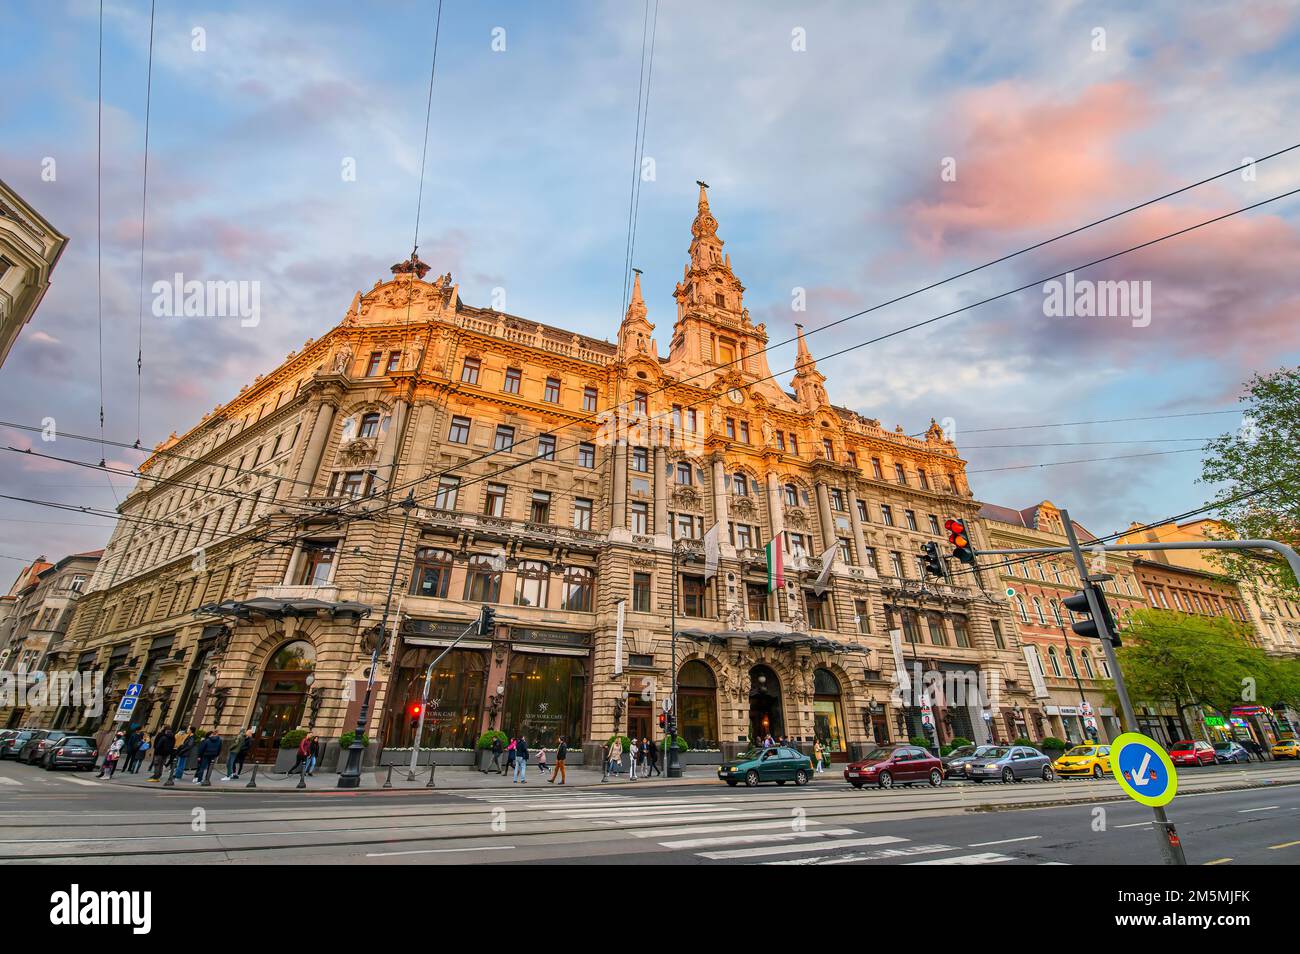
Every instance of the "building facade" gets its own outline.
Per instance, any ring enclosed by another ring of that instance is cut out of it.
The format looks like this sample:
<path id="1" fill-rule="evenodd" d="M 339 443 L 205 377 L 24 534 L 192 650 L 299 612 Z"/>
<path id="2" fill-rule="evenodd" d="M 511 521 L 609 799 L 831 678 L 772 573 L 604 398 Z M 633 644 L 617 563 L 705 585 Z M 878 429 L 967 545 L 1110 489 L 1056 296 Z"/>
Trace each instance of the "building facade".
<path id="1" fill-rule="evenodd" d="M 1120 717 L 1108 696 L 1111 674 L 1100 645 L 1071 632 L 1070 626 L 1077 618 L 1062 602 L 1081 591 L 1081 580 L 1069 553 L 1027 558 L 1007 557 L 999 569 L 1001 586 L 1011 595 L 1015 625 L 1041 708 L 1035 738 L 1047 735 L 1078 743 L 1090 738 L 1089 709 L 1100 741 L 1111 741 L 1122 732 Z M 986 504 L 979 514 L 994 549 L 1069 546 L 1060 510 L 1048 500 L 1022 510 Z M 1131 556 L 1121 553 L 1095 553 L 1090 555 L 1089 572 L 1113 574 L 1114 579 L 1103 584 L 1103 590 L 1121 631 L 1126 615 L 1145 606 Z M 1075 521 L 1074 530 L 1085 551 L 1094 536 Z"/>
<path id="2" fill-rule="evenodd" d="M 677 685 L 679 733 L 696 749 L 728 753 L 765 734 L 826 743 L 835 757 L 934 730 L 938 740 L 1034 737 L 1036 702 L 1008 603 L 972 570 L 935 584 L 923 578 L 921 544 L 942 539 L 945 518 L 965 519 L 977 546 L 987 546 L 959 451 L 936 424 L 918 438 L 833 404 L 801 330 L 790 390 L 777 383 L 767 362 L 768 329 L 752 322 L 702 185 L 664 354 L 637 279 L 614 343 L 462 302 L 450 273 L 428 279 L 429 266 L 413 256 L 353 300 L 342 321 L 155 452 L 130 496 L 60 657 L 64 667 L 104 670 L 110 700 L 101 717 L 65 710 L 57 718 L 103 731 L 127 682 L 144 684 L 137 722 L 256 730 L 259 758 L 271 758 L 284 732 L 304 727 L 331 739 L 352 728 L 373 678 L 368 735 L 390 751 L 413 745 L 410 711 L 437 656 L 421 747 L 466 749 L 487 729 L 527 733 L 533 745 L 553 746 L 562 735 L 589 757 L 615 733 L 660 737 L 656 715 Z M 497 609 L 495 632 L 461 638 L 485 603 Z M 782 585 L 770 586 L 766 546 L 775 540 L 784 570 Z M 368 668 L 376 641 L 383 649 L 375 673 Z"/>
<path id="3" fill-rule="evenodd" d="M 30 320 L 49 286 L 52 272 L 62 254 L 68 240 L 5 183 L 0 179 L 0 366 L 4 362 L 24 325 Z"/>

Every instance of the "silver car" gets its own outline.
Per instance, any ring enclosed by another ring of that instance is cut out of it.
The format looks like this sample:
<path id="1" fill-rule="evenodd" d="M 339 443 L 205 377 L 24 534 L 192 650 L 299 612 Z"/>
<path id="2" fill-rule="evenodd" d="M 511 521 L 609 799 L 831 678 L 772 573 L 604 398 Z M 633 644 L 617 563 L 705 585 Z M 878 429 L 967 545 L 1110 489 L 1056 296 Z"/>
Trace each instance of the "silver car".
<path id="1" fill-rule="evenodd" d="M 1055 778 L 1055 772 L 1050 759 L 1036 748 L 1016 745 L 993 747 L 986 753 L 970 760 L 966 765 L 965 778 L 975 781 L 999 781 L 1008 782 L 1034 778 L 1050 781 Z"/>

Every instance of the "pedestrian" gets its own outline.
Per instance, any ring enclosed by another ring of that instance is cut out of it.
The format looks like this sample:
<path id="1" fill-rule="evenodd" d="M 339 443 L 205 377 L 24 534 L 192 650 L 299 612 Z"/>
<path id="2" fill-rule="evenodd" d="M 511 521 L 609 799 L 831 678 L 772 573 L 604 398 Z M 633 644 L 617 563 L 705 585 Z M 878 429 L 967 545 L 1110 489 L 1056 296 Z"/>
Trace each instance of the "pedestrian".
<path id="1" fill-rule="evenodd" d="M 319 737 L 311 733 L 308 737 L 309 740 L 306 763 L 304 767 L 305 774 L 309 776 L 314 776 L 314 770 L 318 763 L 320 751 L 319 746 Z"/>
<path id="2" fill-rule="evenodd" d="M 246 757 L 251 749 L 253 738 L 252 729 L 247 729 L 242 736 L 238 737 L 231 747 L 227 761 L 227 775 L 222 779 L 227 781 L 238 779 L 242 771 Z"/>
<path id="3" fill-rule="evenodd" d="M 648 738 L 645 744 L 649 775 L 662 775 L 658 765 L 658 748 L 656 743 L 653 738 Z"/>
<path id="4" fill-rule="evenodd" d="M 516 749 L 517 739 L 511 738 L 507 747 L 506 752 L 507 761 L 505 770 L 502 774 L 511 774 L 515 771 Z"/>
<path id="5" fill-rule="evenodd" d="M 132 764 L 139 746 L 141 737 L 140 730 L 135 727 L 131 727 L 125 736 L 121 755 L 124 760 L 124 772 L 130 772 Z"/>
<path id="6" fill-rule="evenodd" d="M 197 749 L 198 767 L 193 782 L 201 784 L 210 774 L 212 762 L 219 756 L 222 745 L 222 740 L 218 731 L 214 729 L 204 737 Z"/>
<path id="7" fill-rule="evenodd" d="M 175 750 L 175 766 L 174 778 L 178 780 L 183 779 L 184 774 L 188 760 L 193 754 L 198 741 L 195 727 L 191 726 Z"/>
<path id="8" fill-rule="evenodd" d="M 305 766 L 310 754 L 310 742 L 311 736 L 309 732 L 301 738 L 297 747 L 295 755 L 295 761 L 286 774 L 293 774 L 305 771 Z"/>
<path id="9" fill-rule="evenodd" d="M 491 745 L 492 761 L 488 769 L 483 770 L 485 773 L 491 770 L 495 770 L 499 775 L 502 771 L 500 761 L 503 750 L 503 747 L 500 736 L 494 734 Z"/>
<path id="10" fill-rule="evenodd" d="M 138 736 L 137 745 L 126 767 L 126 771 L 131 774 L 137 774 L 152 745 L 151 738 L 147 732 L 141 730 Z"/>
<path id="11" fill-rule="evenodd" d="M 637 778 L 637 771 L 638 763 L 641 758 L 638 742 L 635 738 L 631 738 L 629 742 L 629 780 L 634 782 Z"/>
<path id="12" fill-rule="evenodd" d="M 611 742 L 606 744 L 602 748 L 602 783 L 607 781 L 608 779 L 612 750 L 612 739 Z"/>
<path id="13" fill-rule="evenodd" d="M 543 745 L 539 750 L 537 760 L 537 764 L 541 774 L 545 776 L 548 770 L 546 750 Z"/>
<path id="14" fill-rule="evenodd" d="M 640 740 L 638 750 L 638 766 L 640 777 L 644 779 L 647 775 L 646 769 L 647 755 L 646 748 L 647 740 L 643 736 Z"/>
<path id="15" fill-rule="evenodd" d="M 555 767 L 548 782 L 555 783 L 557 774 L 559 777 L 559 785 L 565 784 L 565 762 L 567 754 L 567 745 L 566 738 L 562 736 L 558 739 Z"/>
<path id="16" fill-rule="evenodd" d="M 813 750 L 815 765 L 815 773 L 824 773 L 823 760 L 824 751 L 819 737 L 815 742 Z"/>
<path id="17" fill-rule="evenodd" d="M 103 778 L 107 769 L 109 779 L 112 778 L 125 745 L 124 734 L 120 730 L 106 752 L 104 760 L 97 777 Z"/>
<path id="18" fill-rule="evenodd" d="M 526 776 L 529 753 L 526 740 L 522 734 L 515 741 L 514 754 L 515 752 L 515 782 L 521 782 L 525 785 L 527 781 Z"/>
<path id="19" fill-rule="evenodd" d="M 622 751 L 621 737 L 616 736 L 611 743 L 608 762 L 610 775 L 614 775 L 619 774 L 621 765 Z"/>
<path id="20" fill-rule="evenodd" d="M 162 772 L 166 771 L 175 750 L 175 736 L 170 726 L 164 725 L 158 735 L 154 749 L 154 754 L 149 781 L 156 781 L 160 780 Z"/>

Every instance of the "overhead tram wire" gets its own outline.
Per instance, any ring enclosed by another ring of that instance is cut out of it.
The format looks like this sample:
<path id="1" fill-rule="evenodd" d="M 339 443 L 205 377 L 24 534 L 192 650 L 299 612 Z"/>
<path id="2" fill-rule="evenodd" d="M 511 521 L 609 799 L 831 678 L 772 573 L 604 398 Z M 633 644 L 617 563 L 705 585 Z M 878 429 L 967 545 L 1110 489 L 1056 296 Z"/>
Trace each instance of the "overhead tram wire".
<path id="1" fill-rule="evenodd" d="M 1035 280 L 926 319 L 916 322 L 824 355 L 819 360 L 826 361 L 964 313 L 979 307 L 1036 287 L 1072 272 L 1077 272 L 1190 233 L 1232 217 L 1299 194 L 1300 189 L 1294 189 L 1211 218 L 1186 227 Z M 456 468 L 429 474 L 410 483 L 406 487 L 451 474 Z M 681 406 L 683 410 L 713 400 L 711 393 Z M 456 466 L 463 467 L 496 455 L 502 450 L 495 450 Z M 771 380 L 798 369 L 793 367 L 756 380 Z M 672 411 L 646 417 L 645 425 L 671 415 Z M 517 442 L 526 443 L 555 432 L 542 432 L 537 435 Z M 490 479 L 492 474 L 473 478 L 470 483 Z M 496 472 L 502 474 L 523 464 L 516 464 Z M 565 445 L 565 450 L 577 443 Z"/>
<path id="2" fill-rule="evenodd" d="M 103 75 L 103 43 L 104 21 L 103 0 L 100 0 L 98 22 L 98 58 L 96 172 L 96 270 L 99 406 L 99 426 L 101 437 L 101 463 L 106 463 L 106 452 L 102 444 L 105 427 L 102 297 L 102 153 Z"/>
<path id="3" fill-rule="evenodd" d="M 144 315 L 144 286 L 148 177 L 149 142 L 152 84 L 152 71 L 156 4 L 156 0 L 151 0 L 147 73 L 142 186 L 139 285 L 138 345 L 136 369 L 137 373 L 137 421 L 135 446 L 139 447 L 140 443 L 142 412 L 143 323 Z"/>
<path id="4" fill-rule="evenodd" d="M 965 434 L 1035 429 L 1115 423 L 1121 423 L 1184 418 L 1242 413 L 1240 408 L 1168 414 L 1159 415 L 1050 423 L 1005 426 L 969 429 L 964 427 L 961 432 Z M 907 435 L 913 437 L 923 437 L 926 430 Z"/>
<path id="5" fill-rule="evenodd" d="M 639 199 L 641 176 L 641 166 L 644 160 L 645 130 L 648 117 L 650 86 L 653 70 L 653 55 L 657 25 L 658 0 L 654 0 L 654 17 L 652 26 L 650 13 L 652 0 L 645 0 L 641 56 L 638 76 L 637 107 L 634 129 L 634 145 L 628 213 L 628 224 L 623 271 L 623 286 L 618 315 L 620 321 L 628 306 L 630 296 L 632 265 L 634 257 L 636 221 L 639 213 Z"/>

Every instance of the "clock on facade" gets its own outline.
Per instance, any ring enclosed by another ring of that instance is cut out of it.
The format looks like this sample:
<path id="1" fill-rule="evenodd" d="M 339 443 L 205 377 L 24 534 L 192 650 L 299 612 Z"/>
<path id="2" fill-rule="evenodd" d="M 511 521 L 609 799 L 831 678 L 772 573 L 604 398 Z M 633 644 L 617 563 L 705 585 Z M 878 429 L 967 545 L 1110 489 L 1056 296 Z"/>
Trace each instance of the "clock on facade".
<path id="1" fill-rule="evenodd" d="M 738 388 L 733 388 L 729 390 L 728 395 L 731 401 L 736 404 L 740 404 L 743 403 L 744 395 L 742 391 Z"/>

